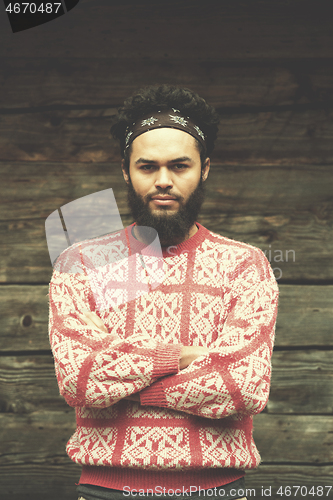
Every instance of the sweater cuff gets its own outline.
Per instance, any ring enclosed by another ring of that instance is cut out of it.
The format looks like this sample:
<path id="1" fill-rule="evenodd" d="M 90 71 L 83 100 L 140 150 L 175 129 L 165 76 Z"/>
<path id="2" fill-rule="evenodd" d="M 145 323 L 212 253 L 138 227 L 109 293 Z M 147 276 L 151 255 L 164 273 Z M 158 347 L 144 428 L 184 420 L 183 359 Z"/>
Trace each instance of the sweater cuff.
<path id="1" fill-rule="evenodd" d="M 162 381 L 156 381 L 150 386 L 139 392 L 140 400 L 140 405 L 145 406 L 151 406 L 168 407 L 166 399 Z"/>
<path id="2" fill-rule="evenodd" d="M 180 344 L 168 344 L 158 343 L 158 344 L 154 352 L 154 367 L 153 371 L 152 378 L 160 378 L 169 375 L 178 373 L 182 347 L 184 347 Z"/>
<path id="3" fill-rule="evenodd" d="M 154 357 L 155 365 L 153 376 L 159 378 L 170 375 L 173 375 L 179 372 L 179 363 L 181 355 L 182 345 L 180 344 L 161 344 L 159 343 L 156 348 Z M 140 404 L 144 406 L 145 405 L 162 406 L 166 407 L 167 403 L 164 393 L 162 381 L 158 380 L 152 383 L 150 386 L 139 392 L 140 400 Z"/>

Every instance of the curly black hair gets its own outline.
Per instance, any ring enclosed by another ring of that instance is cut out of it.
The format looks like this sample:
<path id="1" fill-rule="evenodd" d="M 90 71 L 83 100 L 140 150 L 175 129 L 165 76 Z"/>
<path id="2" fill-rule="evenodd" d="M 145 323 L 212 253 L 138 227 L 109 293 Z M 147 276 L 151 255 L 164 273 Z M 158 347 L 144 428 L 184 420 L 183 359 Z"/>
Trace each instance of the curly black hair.
<path id="1" fill-rule="evenodd" d="M 125 161 L 125 167 L 128 172 L 131 147 L 129 147 L 124 154 L 125 144 L 125 136 L 127 127 L 137 120 L 153 111 L 176 108 L 182 113 L 190 118 L 204 133 L 206 137 L 206 151 L 198 140 L 196 141 L 200 154 L 202 168 L 205 160 L 212 153 L 217 135 L 220 118 L 215 109 L 207 104 L 206 101 L 197 94 L 189 89 L 164 84 L 159 86 L 155 85 L 142 88 L 125 100 L 123 107 L 118 109 L 118 115 L 113 116 L 114 122 L 111 127 L 111 135 L 120 142 L 120 146 L 121 154 Z"/>

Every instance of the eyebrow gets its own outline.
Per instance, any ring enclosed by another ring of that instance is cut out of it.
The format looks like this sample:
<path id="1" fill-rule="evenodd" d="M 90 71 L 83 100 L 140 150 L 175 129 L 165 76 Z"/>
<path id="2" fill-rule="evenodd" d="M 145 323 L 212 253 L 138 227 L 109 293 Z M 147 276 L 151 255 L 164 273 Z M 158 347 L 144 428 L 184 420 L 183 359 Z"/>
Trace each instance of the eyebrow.
<path id="1" fill-rule="evenodd" d="M 167 163 L 191 162 L 190 163 L 194 162 L 193 161 L 190 157 L 184 156 L 168 161 L 170 162 Z M 143 158 L 139 158 L 135 163 L 136 165 L 139 164 L 145 163 L 149 164 L 153 164 L 157 163 L 156 161 Z"/>

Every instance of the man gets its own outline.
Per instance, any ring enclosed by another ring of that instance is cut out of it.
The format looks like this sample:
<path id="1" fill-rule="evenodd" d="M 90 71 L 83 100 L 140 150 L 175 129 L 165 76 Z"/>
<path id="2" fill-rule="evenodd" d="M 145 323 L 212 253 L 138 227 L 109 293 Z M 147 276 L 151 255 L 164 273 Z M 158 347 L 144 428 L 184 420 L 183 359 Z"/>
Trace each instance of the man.
<path id="1" fill-rule="evenodd" d="M 139 250 L 149 243 L 143 227 L 155 229 L 161 242 L 164 278 L 158 287 L 115 308 L 98 306 L 86 273 L 66 273 L 66 267 L 55 269 L 50 286 L 50 338 L 60 392 L 77 412 L 77 430 L 68 443 L 67 454 L 83 467 L 78 490 L 81 499 L 111 499 L 149 495 L 186 497 L 211 496 L 236 499 L 245 496 L 244 481 L 245 470 L 257 467 L 261 459 L 252 437 L 252 417 L 264 409 L 268 399 L 275 324 L 277 311 L 278 287 L 269 263 L 261 250 L 211 232 L 196 221 L 204 196 L 203 183 L 209 174 L 210 158 L 217 132 L 218 115 L 193 91 L 166 86 L 144 88 L 125 102 L 112 129 L 113 136 L 120 140 L 123 174 L 128 190 L 128 201 L 135 222 L 118 235 L 106 236 L 66 250 L 62 260 L 82 259 L 82 255 L 102 255 L 109 241 Z M 123 272 L 124 281 L 134 282 L 139 270 Z M 101 290 L 107 290 L 109 264 L 105 263 Z"/>

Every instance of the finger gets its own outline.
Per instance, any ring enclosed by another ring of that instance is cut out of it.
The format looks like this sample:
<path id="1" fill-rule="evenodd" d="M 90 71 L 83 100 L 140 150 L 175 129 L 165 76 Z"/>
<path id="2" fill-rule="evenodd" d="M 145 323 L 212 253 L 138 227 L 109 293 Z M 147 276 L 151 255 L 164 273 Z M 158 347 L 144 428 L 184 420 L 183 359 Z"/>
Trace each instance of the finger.
<path id="1" fill-rule="evenodd" d="M 91 326 L 95 326 L 91 319 L 86 315 L 81 313 L 78 313 L 79 318 L 87 325 L 91 327 Z"/>
<path id="2" fill-rule="evenodd" d="M 83 318 L 88 325 L 94 327 L 92 328 L 97 328 L 107 333 L 108 331 L 103 322 L 96 313 L 91 311 L 85 310 L 83 310 Z"/>
<path id="3" fill-rule="evenodd" d="M 96 313 L 90 313 L 92 314 L 91 317 L 92 322 L 96 325 L 96 327 L 106 332 L 107 332 L 107 330 L 103 322 Z"/>

